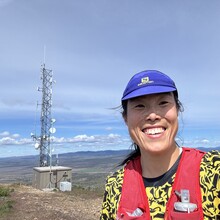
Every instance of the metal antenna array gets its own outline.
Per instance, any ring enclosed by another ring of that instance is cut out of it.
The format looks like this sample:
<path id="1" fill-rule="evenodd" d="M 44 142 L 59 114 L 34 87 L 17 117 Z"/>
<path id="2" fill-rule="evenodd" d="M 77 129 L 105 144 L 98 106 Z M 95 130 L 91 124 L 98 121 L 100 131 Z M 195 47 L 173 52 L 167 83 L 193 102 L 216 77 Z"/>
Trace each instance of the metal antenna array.
<path id="1" fill-rule="evenodd" d="M 56 129 L 52 126 L 56 120 L 51 118 L 52 97 L 52 86 L 54 81 L 53 80 L 53 71 L 45 68 L 45 64 L 43 64 L 41 70 L 41 71 L 42 88 L 38 88 L 38 91 L 42 91 L 41 115 L 40 122 L 41 120 L 41 135 L 37 137 L 35 134 L 31 134 L 32 138 L 36 141 L 35 147 L 36 149 L 40 149 L 40 164 L 38 164 L 42 167 L 48 166 L 52 166 L 52 161 L 51 140 L 51 134 L 55 133 Z"/>
<path id="2" fill-rule="evenodd" d="M 40 118 L 41 126 L 41 132 L 40 136 L 35 136 L 37 135 L 32 133 L 31 136 L 35 142 L 35 149 L 40 149 L 40 160 L 39 167 L 34 167 L 33 180 L 32 185 L 39 189 L 47 189 L 47 188 L 51 189 L 58 188 L 62 191 L 71 191 L 72 187 L 72 168 L 68 167 L 58 166 L 58 162 L 54 167 L 52 164 L 52 154 L 51 145 L 52 139 L 51 134 L 55 134 L 56 130 L 53 126 L 56 120 L 51 117 L 52 99 L 52 86 L 55 81 L 53 81 L 53 74 L 51 70 L 45 68 L 45 50 L 44 53 L 44 62 L 41 68 L 41 73 L 42 87 L 37 90 L 42 92 L 41 114 Z M 57 156 L 57 163 L 58 161 L 58 154 Z M 35 128 L 35 133 L 36 133 L 36 126 Z"/>

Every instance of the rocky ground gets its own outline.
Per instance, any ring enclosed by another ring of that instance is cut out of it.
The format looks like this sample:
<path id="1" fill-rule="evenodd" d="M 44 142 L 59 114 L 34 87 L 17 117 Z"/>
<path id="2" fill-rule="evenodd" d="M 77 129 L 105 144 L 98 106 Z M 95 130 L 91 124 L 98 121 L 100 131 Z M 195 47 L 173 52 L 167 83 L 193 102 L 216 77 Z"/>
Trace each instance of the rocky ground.
<path id="1" fill-rule="evenodd" d="M 0 217 L 0 219 L 9 220 L 41 220 L 45 219 L 50 220 L 88 220 L 99 219 L 99 215 L 102 202 L 102 197 L 99 192 L 96 191 L 86 190 L 82 188 L 76 188 L 71 192 L 49 191 L 44 191 L 35 189 L 30 186 L 22 185 L 17 185 L 13 184 L 8 186 L 13 190 L 9 199 L 14 202 L 12 204 L 12 209 L 7 213 Z"/>

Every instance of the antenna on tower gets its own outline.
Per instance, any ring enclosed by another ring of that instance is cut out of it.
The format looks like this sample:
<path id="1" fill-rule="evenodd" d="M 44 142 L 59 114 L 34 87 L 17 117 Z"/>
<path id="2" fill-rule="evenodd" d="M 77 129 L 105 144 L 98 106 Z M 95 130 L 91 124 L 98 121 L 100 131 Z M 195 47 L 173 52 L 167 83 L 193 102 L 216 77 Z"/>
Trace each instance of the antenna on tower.
<path id="1" fill-rule="evenodd" d="M 52 86 L 54 82 L 53 79 L 53 74 L 52 70 L 48 69 L 45 68 L 45 57 L 46 49 L 44 45 L 44 62 L 41 68 L 41 73 L 42 87 L 38 87 L 38 91 L 42 92 L 41 111 L 41 115 L 40 119 L 41 125 L 41 132 L 40 136 L 36 136 L 38 135 L 32 133 L 31 136 L 35 141 L 35 148 L 40 150 L 40 158 L 39 165 L 43 167 L 44 166 L 52 166 L 52 160 L 51 139 L 51 134 L 54 134 L 56 131 L 55 127 L 54 129 L 54 124 L 56 120 L 51 117 L 52 99 Z"/>
<path id="2" fill-rule="evenodd" d="M 46 45 L 44 45 L 44 56 L 43 63 L 45 66 L 46 60 Z"/>

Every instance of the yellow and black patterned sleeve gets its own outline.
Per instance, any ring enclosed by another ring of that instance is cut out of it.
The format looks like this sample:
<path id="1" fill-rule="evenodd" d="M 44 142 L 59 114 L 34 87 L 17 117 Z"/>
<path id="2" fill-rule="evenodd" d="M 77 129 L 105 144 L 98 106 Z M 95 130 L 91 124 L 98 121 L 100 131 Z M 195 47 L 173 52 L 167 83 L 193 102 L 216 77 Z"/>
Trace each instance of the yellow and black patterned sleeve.
<path id="1" fill-rule="evenodd" d="M 105 188 L 104 196 L 101 213 L 100 220 L 112 220 L 116 219 L 116 215 L 120 198 L 122 186 L 123 179 L 124 173 L 124 169 L 122 168 L 114 173 L 114 174 L 107 177 Z"/>
<path id="2" fill-rule="evenodd" d="M 220 152 L 215 150 L 212 151 L 208 152 L 204 155 L 204 156 L 201 163 L 200 172 L 200 180 L 202 195 L 202 203 L 204 214 L 204 219 L 220 219 Z"/>
<path id="3" fill-rule="evenodd" d="M 210 151 L 204 155 L 201 163 L 200 170 L 200 182 L 202 194 L 202 205 L 204 213 L 204 220 L 216 219 L 220 219 L 220 151 Z M 115 220 L 122 187 L 124 172 L 123 168 L 114 173 L 114 174 L 109 176 L 106 181 L 104 197 L 102 207 L 100 220 Z M 165 208 L 165 203 L 166 203 L 172 186 L 174 175 L 167 183 L 162 186 L 154 188 L 147 188 L 150 208 L 151 210 L 151 215 L 152 219 L 163 219 Z M 156 207 L 154 202 L 154 201 L 156 202 Z M 152 210 L 158 210 L 153 212 Z M 161 209 L 158 207 L 162 207 Z"/>

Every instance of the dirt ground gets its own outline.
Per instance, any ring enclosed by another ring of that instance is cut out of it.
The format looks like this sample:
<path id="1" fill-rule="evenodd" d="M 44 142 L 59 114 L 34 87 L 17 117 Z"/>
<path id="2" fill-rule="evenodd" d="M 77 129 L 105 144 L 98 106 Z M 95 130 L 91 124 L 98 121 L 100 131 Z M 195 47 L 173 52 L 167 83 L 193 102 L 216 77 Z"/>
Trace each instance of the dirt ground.
<path id="1" fill-rule="evenodd" d="M 31 186 L 21 185 L 11 185 L 10 188 L 14 188 L 9 199 L 13 201 L 13 207 L 10 212 L 6 214 L 2 217 L 0 219 L 9 220 L 41 220 L 45 219 L 50 220 L 95 220 L 99 219 L 99 215 L 102 202 L 102 197 L 99 193 L 81 188 L 77 188 L 70 192 L 50 191 L 44 191 L 36 189 Z"/>
<path id="2" fill-rule="evenodd" d="M 31 156 L 7 158 L 1 158 L 0 163 L 0 185 L 9 185 L 13 190 L 10 197 L 6 199 L 13 201 L 11 211 L 2 217 L 0 216 L 0 220 L 52 220 L 98 220 L 103 198 L 105 180 L 108 174 L 114 172 L 120 162 L 128 152 L 126 151 L 99 151 L 95 152 L 80 152 L 64 154 L 59 156 L 60 164 L 72 168 L 72 192 L 46 191 L 38 190 L 32 187 L 33 170 L 34 164 L 37 164 L 38 160 L 38 156 Z M 0 205 L 6 202 L 0 196 Z"/>

